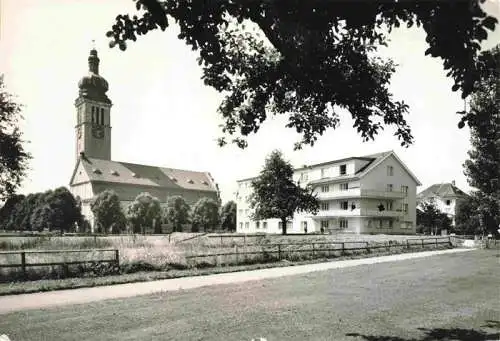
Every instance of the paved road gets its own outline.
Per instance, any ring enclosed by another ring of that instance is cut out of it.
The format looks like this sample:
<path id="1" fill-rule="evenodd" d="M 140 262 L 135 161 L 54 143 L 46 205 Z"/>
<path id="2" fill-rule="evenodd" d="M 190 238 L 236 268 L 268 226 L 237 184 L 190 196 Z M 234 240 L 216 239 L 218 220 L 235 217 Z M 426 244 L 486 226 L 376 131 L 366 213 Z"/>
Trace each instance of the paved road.
<path id="1" fill-rule="evenodd" d="M 55 306 L 86 303 L 108 299 L 124 298 L 161 292 L 191 289 L 213 285 L 235 283 L 308 273 L 318 271 L 389 262 L 470 251 L 472 249 L 451 249 L 453 250 L 432 251 L 404 254 L 323 263 L 265 269 L 232 273 L 180 278 L 138 283 L 122 284 L 90 288 L 86 288 L 20 295 L 0 296 L 0 314 L 31 309 L 45 308 Z"/>
<path id="2" fill-rule="evenodd" d="M 181 290 L 150 295 L 4 314 L 0 318 L 0 334 L 5 333 L 14 341 L 37 340 L 99 341 L 150 340 L 248 340 L 261 336 L 269 341 L 294 340 L 397 341 L 466 341 L 499 340 L 498 329 L 500 325 L 499 252 L 484 250 L 476 250 L 471 252 L 450 253 L 437 256 L 371 264 L 231 284 L 202 287 L 190 290 Z"/>

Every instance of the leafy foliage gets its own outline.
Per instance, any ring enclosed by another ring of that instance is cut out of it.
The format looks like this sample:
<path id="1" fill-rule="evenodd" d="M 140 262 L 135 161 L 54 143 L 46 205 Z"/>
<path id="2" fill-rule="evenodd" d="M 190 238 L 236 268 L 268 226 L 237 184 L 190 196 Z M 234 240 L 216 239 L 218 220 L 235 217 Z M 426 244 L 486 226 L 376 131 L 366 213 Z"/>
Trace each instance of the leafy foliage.
<path id="1" fill-rule="evenodd" d="M 90 205 L 95 221 L 97 232 L 105 232 L 118 233 L 124 231 L 126 228 L 126 219 L 120 205 L 120 201 L 118 195 L 112 190 L 105 190 L 94 197 Z"/>
<path id="2" fill-rule="evenodd" d="M 15 190 L 20 186 L 22 180 L 26 175 L 28 168 L 28 162 L 31 158 L 31 154 L 24 150 L 22 137 L 22 133 L 18 127 L 19 121 L 22 117 L 21 112 L 21 106 L 14 101 L 13 96 L 6 91 L 4 82 L 3 75 L 0 75 L 0 199 L 5 199 L 14 194 Z"/>
<path id="3" fill-rule="evenodd" d="M 167 206 L 165 210 L 165 220 L 173 225 L 173 232 L 182 232 L 182 225 L 189 223 L 190 219 L 190 206 L 186 202 L 183 197 L 179 196 L 174 196 L 167 199 Z"/>
<path id="4" fill-rule="evenodd" d="M 219 225 L 220 220 L 219 213 L 219 206 L 217 202 L 210 198 L 200 198 L 195 204 L 193 208 L 192 217 L 193 231 L 212 231 L 216 229 Z"/>
<path id="5" fill-rule="evenodd" d="M 451 227 L 451 220 L 446 213 L 440 212 L 433 200 L 430 200 L 421 204 L 421 209 L 417 209 L 417 232 L 422 233 L 432 233 L 436 235 L 441 233 L 441 230 L 446 230 L 450 231 Z"/>
<path id="6" fill-rule="evenodd" d="M 221 210 L 221 228 L 227 231 L 236 231 L 237 209 L 237 203 L 231 200 L 224 204 Z"/>
<path id="7" fill-rule="evenodd" d="M 287 221 L 293 219 L 294 213 L 304 211 L 316 214 L 319 208 L 319 203 L 311 188 L 303 188 L 293 181 L 293 168 L 291 164 L 284 160 L 280 151 L 274 151 L 265 159 L 265 164 L 258 178 L 254 179 L 251 184 L 253 191 L 250 197 L 250 206 L 254 211 L 252 219 L 257 220 L 275 218 L 280 218 L 283 227 L 282 231 L 285 235 L 287 231 L 286 224 Z"/>
<path id="8" fill-rule="evenodd" d="M 54 214 L 54 210 L 49 207 L 51 206 L 45 204 L 35 208 L 33 212 L 30 217 L 30 225 L 32 226 L 32 230 L 41 232 L 45 229 L 50 230 L 48 231 L 54 230 L 54 226 L 53 221 L 55 220 Z"/>
<path id="9" fill-rule="evenodd" d="M 481 233 L 480 226 L 481 227 L 478 206 L 479 208 L 479 199 L 474 195 L 472 195 L 457 203 L 455 221 L 455 231 L 460 234 L 464 234 L 468 235 L 477 234 Z"/>
<path id="10" fill-rule="evenodd" d="M 464 168 L 469 184 L 477 189 L 475 196 L 478 202 L 477 209 L 480 215 L 480 222 L 485 231 L 496 234 L 500 224 L 500 100 L 499 92 L 500 62 L 500 44 L 488 52 L 496 62 L 496 67 L 491 69 L 488 76 L 480 84 L 477 91 L 471 96 L 470 107 L 470 112 L 466 114 L 471 130 L 471 142 L 472 148 L 468 153 L 469 159 L 465 161 Z"/>
<path id="11" fill-rule="evenodd" d="M 221 131 L 228 136 L 237 136 L 231 141 L 243 148 L 247 145 L 245 137 L 257 132 L 270 113 L 277 115 L 288 114 L 289 120 L 287 127 L 295 129 L 303 138 L 294 146 L 299 149 L 305 144 L 311 145 L 329 128 L 335 128 L 339 122 L 338 108 L 348 109 L 354 120 L 354 126 L 365 140 L 372 139 L 385 126 L 396 126 L 395 134 L 404 146 L 410 145 L 414 139 L 404 117 L 409 108 L 404 102 L 394 100 L 388 89 L 390 78 L 395 70 L 394 62 L 374 57 L 378 47 L 387 45 L 389 32 L 402 25 L 422 27 L 426 34 L 427 49 L 424 54 L 443 59 L 444 68 L 454 80 L 453 91 L 461 90 L 464 98 L 472 92 L 475 84 L 493 61 L 480 52 L 480 43 L 487 38 L 487 30 L 494 30 L 498 20 L 486 14 L 478 4 L 485 0 L 453 1 L 396 1 L 378 0 L 361 2 L 277 0 L 236 1 L 134 0 L 140 15 L 117 15 L 115 23 L 107 34 L 111 39 L 110 45 L 125 50 L 127 42 L 158 28 L 165 30 L 173 19 L 180 29 L 178 37 L 193 49 L 199 51 L 199 64 L 203 67 L 203 82 L 226 95 L 218 110 L 225 121 Z M 227 137 L 221 137 L 218 144 L 224 145 Z"/>
<path id="12" fill-rule="evenodd" d="M 51 190 L 45 192 L 33 193 L 26 195 L 14 196 L 7 200 L 5 207 L 6 212 L 0 212 L 4 215 L 3 225 L 6 230 L 32 231 L 42 229 L 46 227 L 52 230 L 58 230 L 67 232 L 75 229 L 75 223 L 79 223 L 82 219 L 80 208 L 75 199 L 66 187 L 59 187 L 53 191 Z M 36 225 L 33 226 L 34 221 Z"/>
<path id="13" fill-rule="evenodd" d="M 0 229 L 9 229 L 7 226 L 11 216 L 14 214 L 15 208 L 18 203 L 23 201 L 26 197 L 23 195 L 19 195 L 15 194 L 9 197 L 8 197 L 4 204 L 0 209 Z"/>
<path id="14" fill-rule="evenodd" d="M 147 227 L 152 227 L 154 228 L 156 224 L 160 224 L 161 220 L 161 208 L 159 199 L 146 192 L 145 192 L 138 195 L 132 203 L 127 207 L 126 216 L 127 220 L 131 223 L 134 233 L 138 233 L 140 232 L 145 233 Z"/>

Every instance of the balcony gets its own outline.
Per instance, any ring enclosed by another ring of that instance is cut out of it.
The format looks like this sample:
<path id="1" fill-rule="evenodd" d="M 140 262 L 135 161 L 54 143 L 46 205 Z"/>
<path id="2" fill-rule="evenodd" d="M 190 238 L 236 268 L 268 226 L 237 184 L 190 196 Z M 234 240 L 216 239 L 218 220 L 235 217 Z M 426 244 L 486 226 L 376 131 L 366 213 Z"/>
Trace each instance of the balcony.
<path id="1" fill-rule="evenodd" d="M 351 188 L 347 190 L 334 191 L 324 192 L 317 192 L 318 199 L 323 200 L 333 199 L 350 198 L 365 198 L 388 199 L 400 199 L 404 198 L 407 194 L 403 192 L 389 191 L 370 190 L 366 189 L 355 188 Z"/>
<path id="2" fill-rule="evenodd" d="M 315 215 L 309 216 L 312 218 L 323 218 L 346 217 L 383 217 L 387 218 L 396 217 L 402 217 L 406 214 L 403 211 L 389 210 L 380 211 L 376 209 L 363 209 L 365 208 L 359 209 L 360 208 L 352 210 L 352 209 L 345 210 L 339 209 L 324 211 L 320 211 Z"/>

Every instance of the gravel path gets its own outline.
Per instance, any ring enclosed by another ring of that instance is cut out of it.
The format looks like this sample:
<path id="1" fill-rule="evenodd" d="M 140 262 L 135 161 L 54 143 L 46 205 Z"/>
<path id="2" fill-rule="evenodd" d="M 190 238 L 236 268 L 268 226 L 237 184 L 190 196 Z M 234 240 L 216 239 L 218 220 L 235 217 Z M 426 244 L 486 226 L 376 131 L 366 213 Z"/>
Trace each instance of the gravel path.
<path id="1" fill-rule="evenodd" d="M 184 290 L 214 285 L 235 283 L 302 274 L 318 271 L 389 262 L 462 252 L 470 251 L 475 249 L 451 249 L 453 250 L 432 251 L 404 254 L 349 260 L 275 268 L 210 275 L 161 280 L 156 281 L 115 285 L 87 288 L 6 296 L 0 297 L 0 314 L 6 314 L 11 312 L 65 305 L 86 303 L 104 300 L 130 297 L 168 291 Z"/>

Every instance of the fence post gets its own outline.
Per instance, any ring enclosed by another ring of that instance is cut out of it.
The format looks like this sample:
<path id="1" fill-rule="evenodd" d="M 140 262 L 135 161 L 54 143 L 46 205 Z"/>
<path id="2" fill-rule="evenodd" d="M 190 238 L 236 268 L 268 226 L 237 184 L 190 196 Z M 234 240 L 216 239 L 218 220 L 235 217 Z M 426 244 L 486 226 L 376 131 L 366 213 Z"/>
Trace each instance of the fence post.
<path id="1" fill-rule="evenodd" d="M 343 256 L 345 252 L 345 244 L 343 241 L 342 244 L 341 256 Z"/>
<path id="2" fill-rule="evenodd" d="M 424 239 L 421 239 L 422 248 L 424 248 Z"/>
<path id="3" fill-rule="evenodd" d="M 316 244 L 312 243 L 312 255 L 313 259 L 315 255 L 315 245 Z"/>
<path id="4" fill-rule="evenodd" d="M 235 245 L 236 262 L 237 266 L 239 263 L 239 258 L 238 249 L 238 245 Z"/>
<path id="5" fill-rule="evenodd" d="M 407 248 L 408 249 L 410 249 L 410 244 L 408 239 L 406 240 Z"/>
<path id="6" fill-rule="evenodd" d="M 280 262 L 281 258 L 281 246 L 282 245 L 278 244 L 278 259 Z"/>
<path id="7" fill-rule="evenodd" d="M 221 234 L 220 238 L 221 242 L 221 246 L 223 246 L 223 237 Z"/>
<path id="8" fill-rule="evenodd" d="M 115 254 L 115 263 L 118 268 L 120 264 L 119 259 L 119 250 L 117 249 L 114 250 Z"/>
<path id="9" fill-rule="evenodd" d="M 168 236 L 169 244 L 171 243 L 171 232 Z"/>
<path id="10" fill-rule="evenodd" d="M 244 234 L 243 238 L 244 236 L 244 244 L 246 247 L 246 234 Z"/>
<path id="11" fill-rule="evenodd" d="M 437 249 L 438 246 L 438 238 L 435 238 L 435 243 Z"/>
<path id="12" fill-rule="evenodd" d="M 369 243 L 370 242 L 365 242 L 366 246 L 366 250 L 368 254 L 370 252 Z"/>
<path id="13" fill-rule="evenodd" d="M 23 250 L 23 252 L 21 252 L 21 265 L 22 269 L 23 277 L 26 278 L 26 254 Z"/>
<path id="14" fill-rule="evenodd" d="M 94 235 L 94 244 L 97 245 L 97 237 L 98 236 Z"/>

